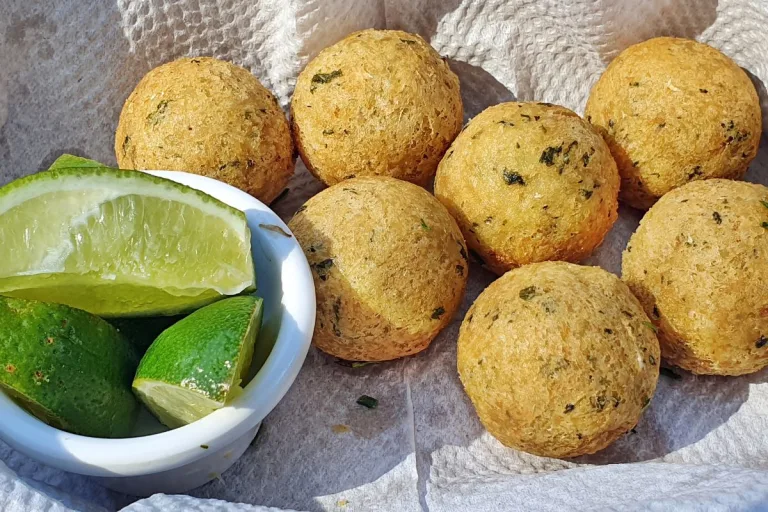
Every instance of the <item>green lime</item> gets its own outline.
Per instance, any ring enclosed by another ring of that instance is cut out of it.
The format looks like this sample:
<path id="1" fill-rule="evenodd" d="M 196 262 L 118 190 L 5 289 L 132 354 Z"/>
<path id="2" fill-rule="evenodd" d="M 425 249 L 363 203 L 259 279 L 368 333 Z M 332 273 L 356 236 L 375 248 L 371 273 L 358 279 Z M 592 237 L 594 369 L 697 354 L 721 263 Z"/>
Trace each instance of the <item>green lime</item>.
<path id="1" fill-rule="evenodd" d="M 190 311 L 226 296 L 255 289 L 255 277 L 251 253 L 250 234 L 244 214 L 203 193 L 177 183 L 135 171 L 125 171 L 99 167 L 53 169 L 20 179 L 0 189 L 0 294 L 66 304 L 104 317 L 169 315 Z"/>
<path id="2" fill-rule="evenodd" d="M 81 435 L 111 438 L 127 436 L 131 431 L 140 405 L 131 392 L 131 382 L 139 360 L 131 344 L 105 321 L 86 312 L 63 305 L 4 297 L 0 297 L 0 388 L 19 404 L 41 420 L 56 428 Z"/>
<path id="3" fill-rule="evenodd" d="M 53 162 L 49 168 L 49 170 L 58 169 L 72 168 L 107 167 L 102 164 L 94 160 L 89 159 L 68 154 L 63 154 Z"/>
<path id="4" fill-rule="evenodd" d="M 224 406 L 226 402 L 241 392 L 241 384 L 248 373 L 262 319 L 262 299 L 252 296 L 241 296 L 223 300 L 205 307 L 191 314 L 164 331 L 150 347 L 141 361 L 133 383 L 133 388 L 139 398 L 162 423 L 171 428 L 179 427 L 197 420 Z"/>

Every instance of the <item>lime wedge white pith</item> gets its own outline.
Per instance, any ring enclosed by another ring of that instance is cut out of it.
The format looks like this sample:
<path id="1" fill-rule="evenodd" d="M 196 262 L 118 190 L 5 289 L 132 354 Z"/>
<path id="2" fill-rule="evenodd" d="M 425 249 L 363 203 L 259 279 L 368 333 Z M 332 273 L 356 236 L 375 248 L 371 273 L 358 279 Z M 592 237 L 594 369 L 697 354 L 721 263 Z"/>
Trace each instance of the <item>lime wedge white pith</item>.
<path id="1" fill-rule="evenodd" d="M 0 189 L 0 294 L 62 303 L 104 316 L 136 316 L 172 314 L 191 310 L 228 295 L 255 289 L 255 279 L 250 244 L 250 233 L 243 213 L 191 188 L 140 172 L 102 168 L 54 169 L 18 180 Z"/>

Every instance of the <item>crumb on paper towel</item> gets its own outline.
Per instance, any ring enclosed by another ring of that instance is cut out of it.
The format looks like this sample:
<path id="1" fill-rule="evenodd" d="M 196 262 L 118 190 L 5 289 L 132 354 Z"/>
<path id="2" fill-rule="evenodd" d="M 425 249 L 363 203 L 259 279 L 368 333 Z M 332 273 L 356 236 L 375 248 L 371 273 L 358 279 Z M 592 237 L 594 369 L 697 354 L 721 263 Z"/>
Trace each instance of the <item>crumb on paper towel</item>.
<path id="1" fill-rule="evenodd" d="M 336 434 L 342 434 L 350 432 L 351 430 L 349 426 L 342 424 L 336 424 L 331 427 L 331 430 Z"/>

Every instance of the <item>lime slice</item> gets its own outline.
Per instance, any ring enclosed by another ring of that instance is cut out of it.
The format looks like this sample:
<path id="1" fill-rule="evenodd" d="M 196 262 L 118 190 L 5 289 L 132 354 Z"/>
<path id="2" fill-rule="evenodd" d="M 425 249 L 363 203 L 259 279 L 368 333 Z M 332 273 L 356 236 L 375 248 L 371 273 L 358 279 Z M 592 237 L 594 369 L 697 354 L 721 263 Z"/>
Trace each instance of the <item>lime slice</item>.
<path id="1" fill-rule="evenodd" d="M 20 179 L 0 189 L 0 294 L 66 304 L 106 317 L 167 315 L 190 311 L 225 296 L 253 290 L 255 283 L 249 231 L 244 214 L 203 193 L 177 183 L 139 172 L 90 167 L 53 169 Z"/>
<path id="2" fill-rule="evenodd" d="M 111 438 L 128 436 L 132 428 L 140 405 L 131 392 L 131 382 L 138 363 L 138 358 L 130 343 L 105 321 L 89 313 L 62 305 L 0 297 L 0 389 L 39 419 L 57 428 L 80 435 Z"/>
<path id="3" fill-rule="evenodd" d="M 164 331 L 150 347 L 141 361 L 133 383 L 133 388 L 139 398 L 162 423 L 171 428 L 177 428 L 202 418 L 222 407 L 242 390 L 240 385 L 248 372 L 262 320 L 262 299 L 252 296 L 242 296 L 223 300 L 198 310 Z"/>

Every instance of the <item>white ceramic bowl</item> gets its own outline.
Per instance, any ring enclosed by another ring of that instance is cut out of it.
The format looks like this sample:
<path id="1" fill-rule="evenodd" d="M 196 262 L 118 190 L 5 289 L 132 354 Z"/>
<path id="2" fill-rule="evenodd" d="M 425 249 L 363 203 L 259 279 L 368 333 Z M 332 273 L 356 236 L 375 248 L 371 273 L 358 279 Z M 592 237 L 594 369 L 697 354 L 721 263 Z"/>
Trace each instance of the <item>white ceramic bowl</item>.
<path id="1" fill-rule="evenodd" d="M 201 190 L 230 205 L 245 212 L 252 235 L 252 251 L 257 275 L 258 295 L 264 298 L 264 321 L 262 334 L 276 336 L 273 348 L 264 364 L 239 397 L 230 405 L 196 422 L 175 430 L 126 439 L 111 440 L 90 438 L 71 434 L 50 427 L 27 413 L 0 392 L 0 438 L 15 449 L 45 464 L 70 472 L 97 477 L 106 486 L 128 494 L 144 496 L 156 493 L 183 493 L 218 477 L 240 457 L 255 437 L 261 422 L 283 397 L 295 379 L 306 357 L 313 332 L 316 306 L 313 281 L 307 261 L 295 238 L 261 228 L 260 224 L 275 224 L 290 234 L 288 228 L 274 212 L 253 197 L 231 186 L 209 178 L 181 172 L 154 171 L 150 173 Z"/>

